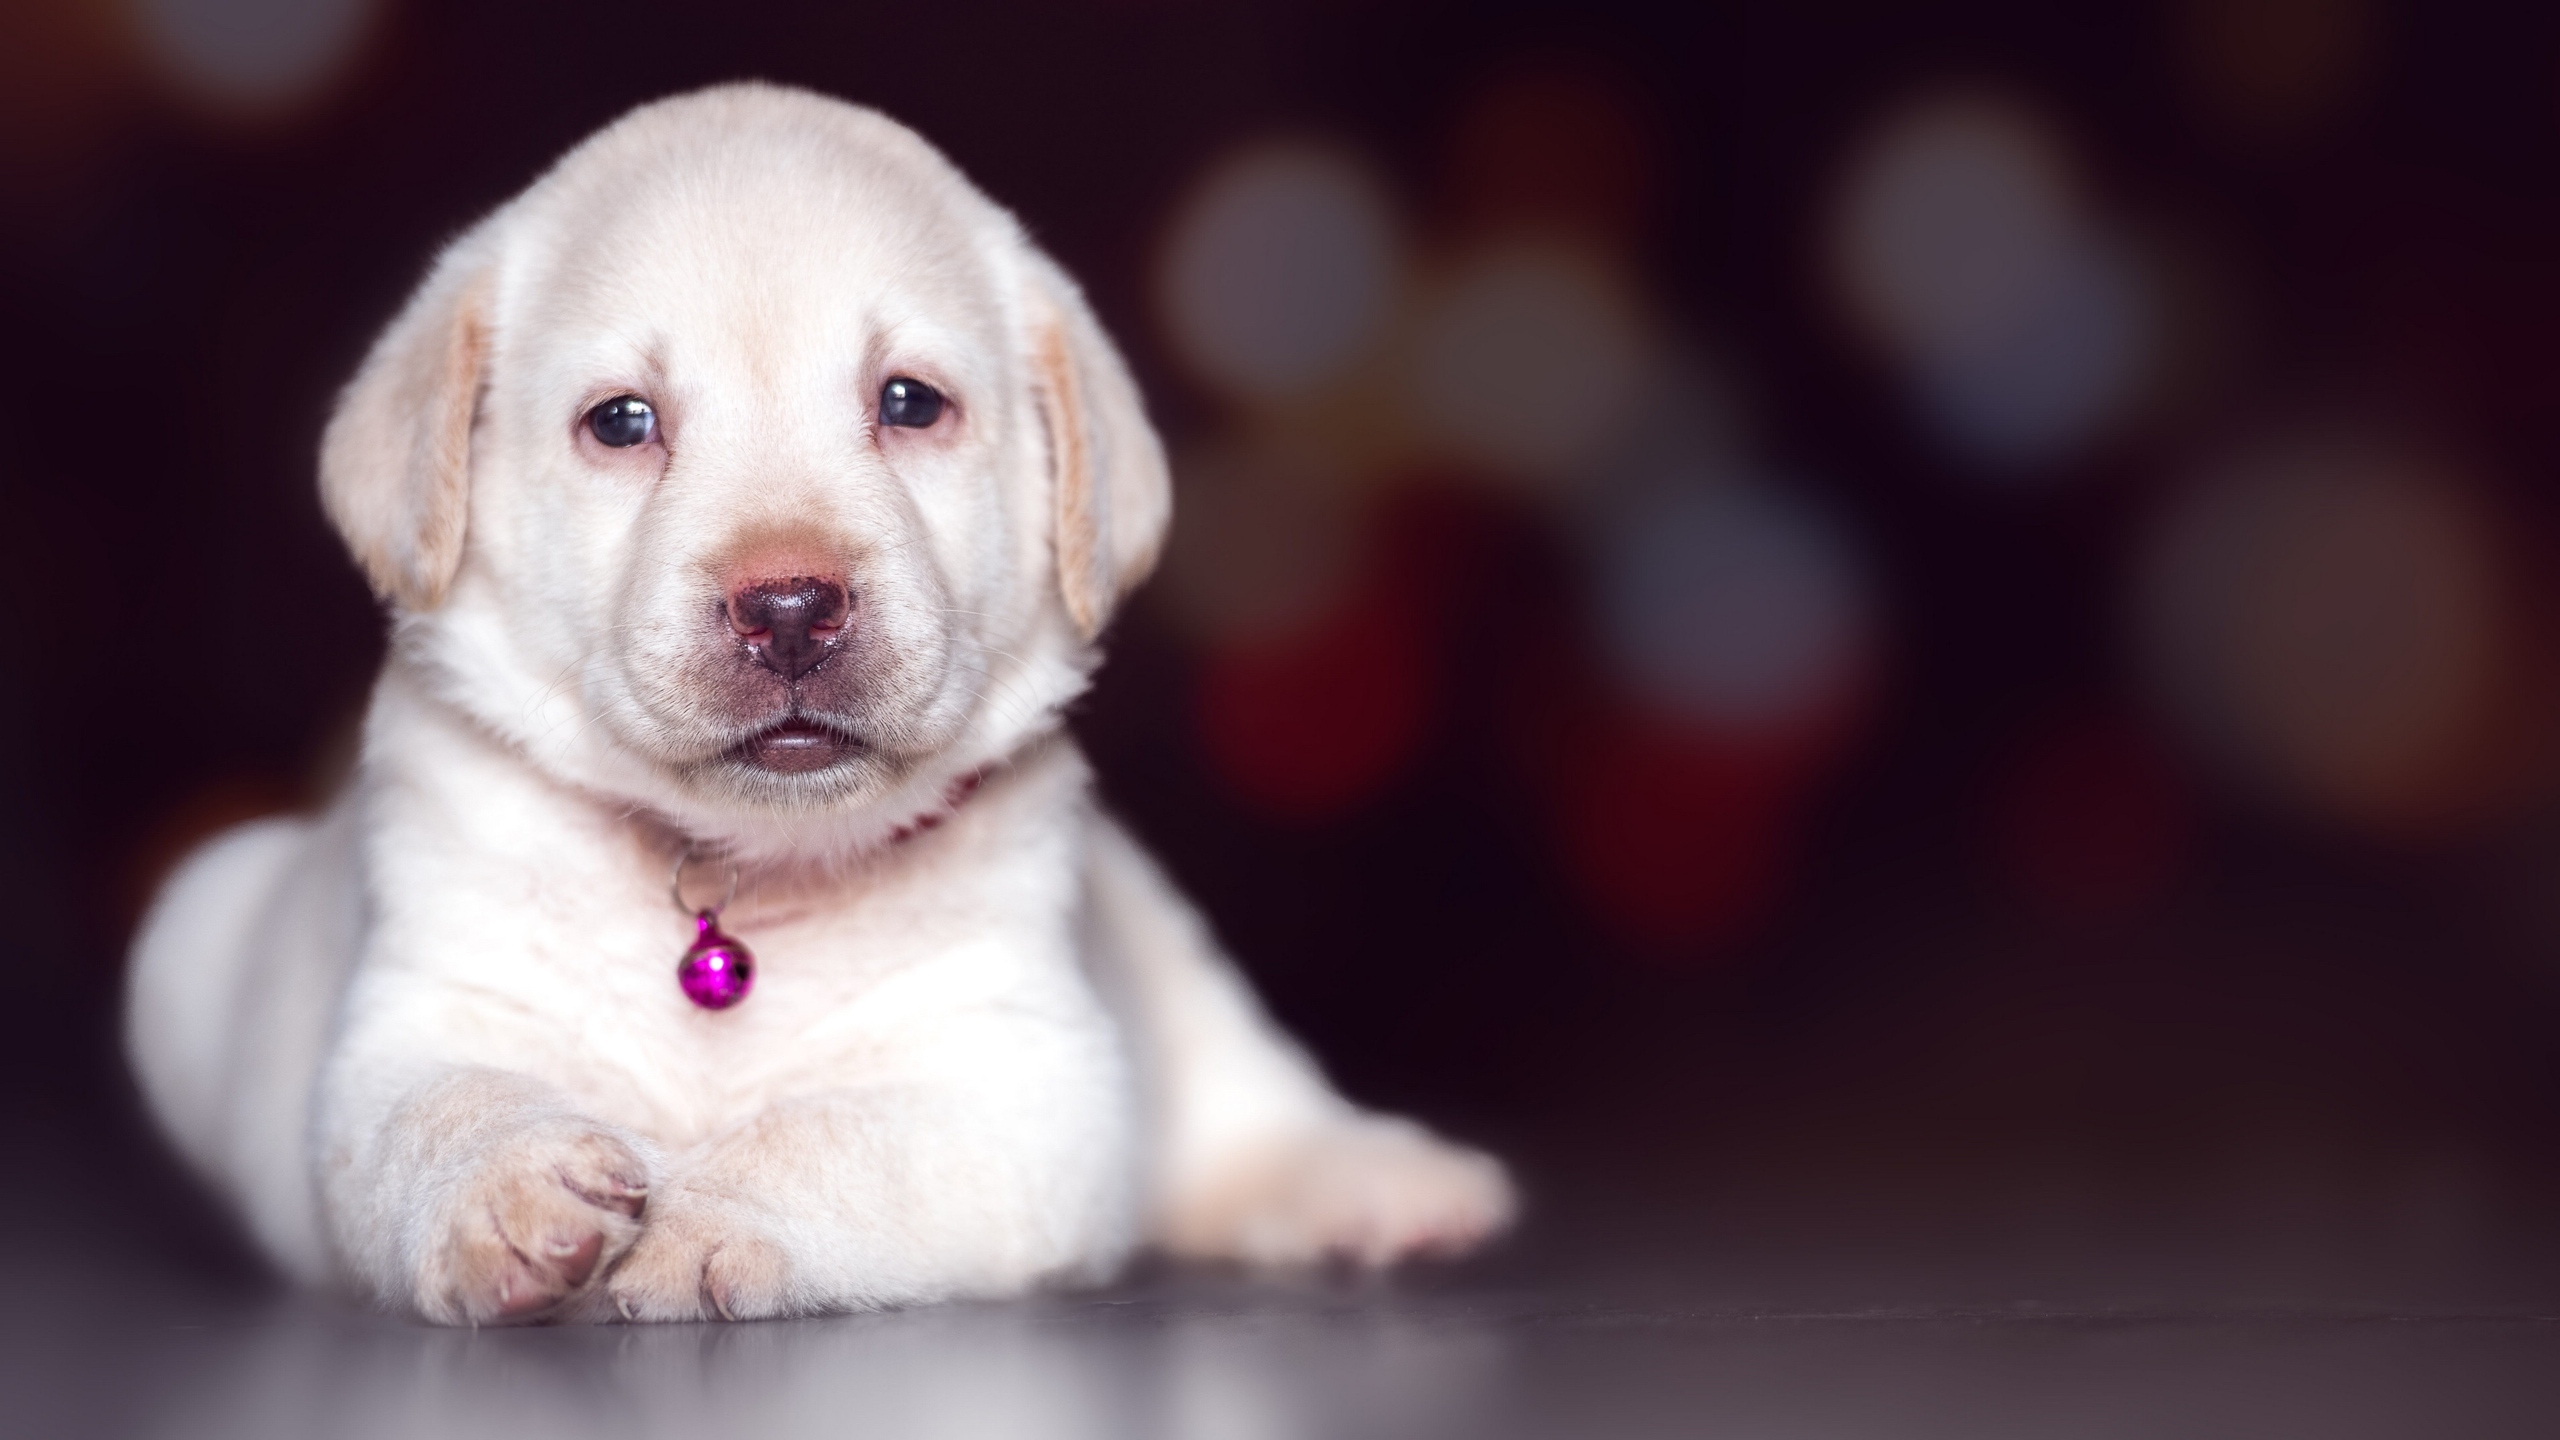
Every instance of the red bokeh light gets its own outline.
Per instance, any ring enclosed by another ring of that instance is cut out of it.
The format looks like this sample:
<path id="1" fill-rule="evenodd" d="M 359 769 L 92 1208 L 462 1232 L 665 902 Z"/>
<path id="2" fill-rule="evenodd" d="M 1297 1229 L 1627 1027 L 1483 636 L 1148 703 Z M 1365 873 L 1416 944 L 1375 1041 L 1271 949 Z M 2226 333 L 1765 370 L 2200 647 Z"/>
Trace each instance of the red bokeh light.
<path id="1" fill-rule="evenodd" d="M 1306 824 L 1337 818 L 1377 795 L 1407 766 L 1429 734 L 1443 688 L 1445 619 L 1482 546 L 1482 523 L 1469 501 L 1455 491 L 1429 486 L 1408 489 L 1373 521 L 1363 560 L 1335 600 L 1283 631 L 1247 635 L 1215 647 L 1203 659 L 1195 710 L 1200 742 L 1213 770 L 1237 800 L 1273 818 Z"/>
<path id="2" fill-rule="evenodd" d="M 1698 734 L 1642 716 L 1612 717 L 1586 752 L 1570 762 L 1557 801 L 1558 836 L 1571 877 L 1603 918 L 1626 938 L 1648 948 L 1738 939 L 1768 913 L 1795 859 L 1797 767 L 1765 746 Z"/>
<path id="3" fill-rule="evenodd" d="M 1307 822 L 1329 819 L 1359 805 L 1390 781 L 1421 742 L 1434 704 L 1435 663 L 1421 609 L 1401 586 L 1366 585 L 1298 630 L 1223 648 L 1208 657 L 1202 671 L 1197 709 L 1201 738 L 1215 771 L 1241 801 L 1276 818 Z"/>
<path id="4" fill-rule="evenodd" d="M 1561 868 L 1601 924 L 1641 954 L 1659 963 L 1694 963 L 1747 939 L 1772 917 L 1795 879 L 1812 802 L 1868 710 L 1873 677 L 1862 668 L 1814 702 L 1760 726 L 1719 725 L 1631 700 L 1592 671 L 1594 660 L 1561 626 L 1525 647 L 1514 690 L 1515 758 L 1545 798 Z"/>

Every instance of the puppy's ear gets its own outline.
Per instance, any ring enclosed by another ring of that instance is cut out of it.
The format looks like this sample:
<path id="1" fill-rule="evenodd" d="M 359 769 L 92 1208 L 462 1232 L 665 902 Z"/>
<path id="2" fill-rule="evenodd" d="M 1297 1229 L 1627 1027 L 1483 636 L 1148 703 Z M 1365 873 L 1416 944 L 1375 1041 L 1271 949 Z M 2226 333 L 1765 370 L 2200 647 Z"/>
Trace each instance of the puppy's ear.
<path id="1" fill-rule="evenodd" d="M 1119 601 L 1152 570 L 1170 520 L 1171 488 L 1162 445 L 1149 422 L 1135 381 L 1073 282 L 1046 256 L 1029 256 L 1030 300 L 1034 377 L 1046 426 L 1053 485 L 1056 571 L 1064 603 L 1084 640 L 1098 636 Z"/>
<path id="2" fill-rule="evenodd" d="M 433 609 L 460 567 L 467 520 L 471 442 L 485 362 L 489 259 L 475 235 L 450 247 L 372 348 L 338 400 L 321 446 L 320 483 L 323 505 L 379 596 L 408 611 Z"/>

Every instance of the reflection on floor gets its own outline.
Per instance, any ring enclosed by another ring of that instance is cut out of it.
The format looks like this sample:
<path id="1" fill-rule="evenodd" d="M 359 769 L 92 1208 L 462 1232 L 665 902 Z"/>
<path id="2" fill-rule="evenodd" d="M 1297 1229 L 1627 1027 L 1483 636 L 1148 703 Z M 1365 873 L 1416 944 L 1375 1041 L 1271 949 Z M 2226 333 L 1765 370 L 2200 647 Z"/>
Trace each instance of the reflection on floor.
<path id="1" fill-rule="evenodd" d="M 41 1368 L 9 1388 L 42 1417 L 25 1435 L 496 1437 L 837 1436 L 1235 1437 L 1740 1435 L 2167 1436 L 2549 1435 L 2560 1414 L 2560 1322 L 2545 1318 L 2349 1310 L 2211 1313 L 1930 1309 L 1782 1314 L 1589 1303 L 1566 1291 L 1308 1295 L 1175 1283 L 1094 1298 L 753 1325 L 457 1332 L 283 1302 L 205 1314 L 178 1326 L 166 1312 L 12 1348 Z"/>

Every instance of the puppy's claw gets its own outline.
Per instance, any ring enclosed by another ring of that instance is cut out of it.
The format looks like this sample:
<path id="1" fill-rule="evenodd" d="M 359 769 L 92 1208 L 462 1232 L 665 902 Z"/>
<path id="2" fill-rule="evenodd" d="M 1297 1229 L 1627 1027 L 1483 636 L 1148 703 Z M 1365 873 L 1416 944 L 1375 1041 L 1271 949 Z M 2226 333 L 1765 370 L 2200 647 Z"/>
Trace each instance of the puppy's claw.
<path id="1" fill-rule="evenodd" d="M 760 1234 L 753 1222 L 719 1205 L 696 1200 L 658 1215 L 605 1283 L 621 1316 L 631 1321 L 682 1321 L 716 1317 L 730 1321 L 773 1317 L 795 1312 L 789 1261 L 780 1247 Z"/>
<path id="2" fill-rule="evenodd" d="M 418 1284 L 419 1308 L 430 1318 L 452 1323 L 521 1322 L 556 1315 L 639 1235 L 638 1202 L 627 1199 L 630 1175 L 646 1175 L 646 1165 L 624 1142 L 601 1130 L 566 1124 L 536 1126 L 494 1144 L 468 1182 L 445 1240 L 422 1260 Z"/>

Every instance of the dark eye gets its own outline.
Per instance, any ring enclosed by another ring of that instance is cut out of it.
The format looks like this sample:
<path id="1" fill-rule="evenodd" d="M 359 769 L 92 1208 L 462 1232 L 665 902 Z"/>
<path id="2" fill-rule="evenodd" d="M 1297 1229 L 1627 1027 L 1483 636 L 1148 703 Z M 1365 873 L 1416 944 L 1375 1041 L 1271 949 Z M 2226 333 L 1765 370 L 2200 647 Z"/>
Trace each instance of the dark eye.
<path id="1" fill-rule="evenodd" d="M 879 406 L 880 421 L 883 426 L 925 428 L 934 424 L 944 409 L 944 397 L 930 386 L 911 378 L 893 377 L 883 387 Z"/>
<path id="2" fill-rule="evenodd" d="M 587 414 L 587 425 L 597 440 L 610 447 L 623 448 L 644 444 L 655 438 L 657 433 L 657 418 L 653 407 L 639 396 L 623 395 L 599 404 Z"/>

